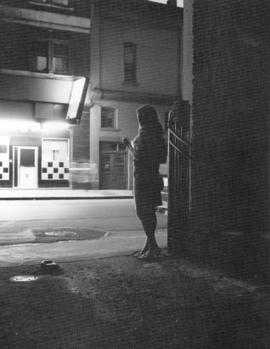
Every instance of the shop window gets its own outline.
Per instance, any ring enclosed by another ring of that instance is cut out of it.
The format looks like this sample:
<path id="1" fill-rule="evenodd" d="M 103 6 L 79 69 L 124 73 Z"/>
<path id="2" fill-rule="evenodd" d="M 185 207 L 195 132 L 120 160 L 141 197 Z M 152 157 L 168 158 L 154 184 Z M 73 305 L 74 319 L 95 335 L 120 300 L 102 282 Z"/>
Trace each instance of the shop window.
<path id="1" fill-rule="evenodd" d="M 7 145 L 1 144 L 0 145 L 0 154 L 6 154 L 8 149 L 7 150 Z"/>
<path id="2" fill-rule="evenodd" d="M 109 107 L 102 107 L 101 110 L 101 128 L 116 128 L 116 109 Z"/>
<path id="3" fill-rule="evenodd" d="M 36 42 L 32 43 L 31 57 L 30 62 L 31 60 L 31 70 L 39 72 L 59 74 L 69 74 L 69 48 L 68 44 L 64 42 L 60 42 L 52 40 L 43 40 L 45 41 Z"/>
<path id="4" fill-rule="evenodd" d="M 9 138 L 4 136 L 1 136 L 0 139 L 0 152 L 1 158 L 4 157 L 8 156 L 9 150 Z"/>
<path id="5" fill-rule="evenodd" d="M 136 77 L 137 63 L 137 45 L 133 43 L 129 42 L 125 42 L 124 45 L 124 81 L 126 82 L 130 82 L 135 83 L 137 79 Z"/>
<path id="6" fill-rule="evenodd" d="M 68 140 L 66 139 L 43 139 L 42 146 L 42 160 L 48 162 L 52 161 L 56 161 L 63 162 L 68 161 L 69 157 L 69 150 Z"/>

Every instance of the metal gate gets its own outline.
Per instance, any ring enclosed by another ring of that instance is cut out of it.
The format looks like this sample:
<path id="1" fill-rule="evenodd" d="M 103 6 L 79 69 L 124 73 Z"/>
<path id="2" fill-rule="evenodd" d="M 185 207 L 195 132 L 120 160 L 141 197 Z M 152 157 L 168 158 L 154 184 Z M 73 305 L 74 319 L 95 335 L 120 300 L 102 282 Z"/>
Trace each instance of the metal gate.
<path id="1" fill-rule="evenodd" d="M 174 254 L 181 252 L 186 247 L 184 247 L 189 228 L 189 206 L 190 202 L 189 197 L 189 188 L 190 176 L 189 171 L 190 159 L 190 155 L 189 106 L 186 102 L 176 102 L 173 108 L 169 115 L 168 128 L 169 158 L 168 203 L 168 252 Z"/>

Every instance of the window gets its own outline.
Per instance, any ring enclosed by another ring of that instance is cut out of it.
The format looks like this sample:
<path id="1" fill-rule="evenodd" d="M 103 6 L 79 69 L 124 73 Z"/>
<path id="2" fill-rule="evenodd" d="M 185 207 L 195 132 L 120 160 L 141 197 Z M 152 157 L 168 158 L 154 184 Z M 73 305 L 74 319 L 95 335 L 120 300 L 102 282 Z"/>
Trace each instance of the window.
<path id="1" fill-rule="evenodd" d="M 31 70 L 39 72 L 59 74 L 67 74 L 69 71 L 69 47 L 67 43 L 50 40 L 43 40 L 45 41 L 36 42 L 32 43 L 31 57 L 30 62 L 31 60 Z"/>
<path id="2" fill-rule="evenodd" d="M 8 157 L 9 147 L 9 137 L 1 136 L 0 139 L 0 157 L 5 156 L 7 155 Z"/>
<path id="3" fill-rule="evenodd" d="M 125 42 L 124 45 L 124 81 L 127 82 L 136 82 L 137 58 L 137 48 L 136 44 L 129 42 Z"/>
<path id="4" fill-rule="evenodd" d="M 33 70 L 35 70 L 39 72 L 49 72 L 48 61 L 49 47 L 48 42 L 36 42 L 34 43 L 33 44 L 33 57 L 31 57 L 33 61 L 32 62 Z"/>
<path id="5" fill-rule="evenodd" d="M 8 149 L 7 146 L 8 145 L 0 144 L 0 153 L 2 154 L 6 154 Z"/>
<path id="6" fill-rule="evenodd" d="M 63 162 L 68 161 L 69 155 L 69 149 L 68 140 L 66 139 L 43 139 L 42 148 L 42 160 L 45 161 L 61 161 Z"/>
<path id="7" fill-rule="evenodd" d="M 68 62 L 69 52 L 68 54 L 69 49 L 67 45 L 62 44 L 58 44 L 54 43 L 53 46 L 53 47 L 52 68 L 53 72 L 57 74 L 57 73 L 61 74 L 62 73 L 68 72 Z"/>
<path id="8" fill-rule="evenodd" d="M 35 149 L 21 149 L 20 154 L 20 166 L 27 167 L 34 167 L 35 165 Z"/>
<path id="9" fill-rule="evenodd" d="M 101 152 L 112 151 L 123 151 L 127 148 L 121 143 L 113 142 L 100 142 L 100 150 Z"/>
<path id="10" fill-rule="evenodd" d="M 101 112 L 101 128 L 116 128 L 116 111 L 114 108 L 106 107 L 102 107 Z"/>

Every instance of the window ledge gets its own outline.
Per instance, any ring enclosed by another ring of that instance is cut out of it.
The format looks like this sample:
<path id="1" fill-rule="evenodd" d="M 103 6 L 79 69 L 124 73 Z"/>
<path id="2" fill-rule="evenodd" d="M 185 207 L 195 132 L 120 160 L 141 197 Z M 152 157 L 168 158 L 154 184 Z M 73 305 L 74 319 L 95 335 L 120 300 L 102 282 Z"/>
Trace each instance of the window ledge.
<path id="1" fill-rule="evenodd" d="M 8 69 L 2 68 L 4 69 L 0 69 L 0 74 L 15 75 L 27 76 L 37 78 L 42 78 L 58 80 L 74 80 L 75 76 L 71 75 L 64 75 L 49 73 L 33 72 L 29 71 Z"/>
<path id="2" fill-rule="evenodd" d="M 62 10 L 74 11 L 74 8 L 68 7 L 69 6 L 64 6 L 47 3 L 43 3 L 35 2 L 34 0 L 32 1 L 30 0 L 29 3 L 30 4 L 38 7 L 49 8 L 61 9 Z"/>
<path id="3" fill-rule="evenodd" d="M 105 128 L 101 127 L 100 130 L 101 131 L 111 131 L 109 132 L 113 131 L 111 132 L 118 132 L 122 130 L 120 128 L 116 128 L 104 127 Z"/>
<path id="4" fill-rule="evenodd" d="M 122 84 L 124 86 L 128 86 L 133 87 L 141 85 L 136 81 L 132 82 L 133 81 L 123 81 Z"/>

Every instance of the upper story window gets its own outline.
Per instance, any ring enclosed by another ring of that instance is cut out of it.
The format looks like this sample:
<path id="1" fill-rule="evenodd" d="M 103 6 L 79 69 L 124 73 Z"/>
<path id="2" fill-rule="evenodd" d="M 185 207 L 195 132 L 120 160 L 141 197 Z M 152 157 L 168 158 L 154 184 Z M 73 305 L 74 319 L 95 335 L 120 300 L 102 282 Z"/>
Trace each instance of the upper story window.
<path id="1" fill-rule="evenodd" d="M 50 40 L 46 40 L 33 43 L 31 54 L 31 70 L 39 72 L 59 74 L 69 74 L 69 47 L 67 43 Z"/>
<path id="2" fill-rule="evenodd" d="M 52 66 L 52 69 L 54 73 L 59 73 L 59 74 L 63 73 L 67 73 L 69 70 L 68 64 L 69 62 L 69 48 L 66 44 L 54 43 L 53 44 Z"/>
<path id="3" fill-rule="evenodd" d="M 101 110 L 101 128 L 116 128 L 116 109 L 109 107 L 102 107 Z"/>
<path id="4" fill-rule="evenodd" d="M 124 42 L 124 81 L 127 82 L 136 83 L 137 79 L 136 74 L 137 76 L 137 45 L 133 43 L 129 42 Z"/>

